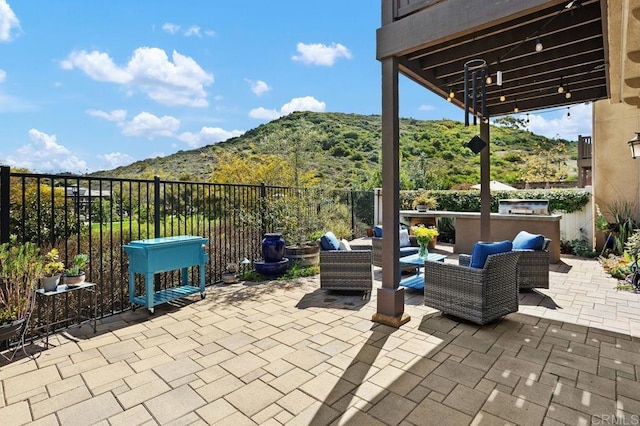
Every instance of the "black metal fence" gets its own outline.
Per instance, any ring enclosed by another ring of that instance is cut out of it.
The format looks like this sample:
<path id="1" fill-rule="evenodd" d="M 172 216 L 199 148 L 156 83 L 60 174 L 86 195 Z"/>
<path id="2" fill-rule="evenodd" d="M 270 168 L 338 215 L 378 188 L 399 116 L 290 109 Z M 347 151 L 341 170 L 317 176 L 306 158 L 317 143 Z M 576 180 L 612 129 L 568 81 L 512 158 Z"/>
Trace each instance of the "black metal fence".
<path id="1" fill-rule="evenodd" d="M 373 223 L 373 191 L 312 190 L 262 185 L 245 185 L 134 179 L 124 179 L 12 172 L 9 167 L 0 167 L 0 241 L 5 242 L 14 234 L 20 242 L 33 241 L 45 251 L 54 247 L 59 249 L 62 261 L 69 264 L 76 253 L 88 253 L 87 281 L 97 283 L 97 305 L 100 318 L 129 308 L 128 281 L 128 259 L 121 246 L 133 240 L 176 235 L 196 235 L 208 238 L 209 260 L 205 271 L 207 283 L 218 283 L 227 264 L 245 259 L 255 260 L 261 257 L 261 240 L 264 232 L 283 232 L 286 241 L 313 238 L 312 231 L 333 230 L 346 236 L 356 237 L 364 235 L 366 227 Z M 179 281 L 179 273 L 162 274 L 161 286 L 170 286 Z M 141 279 L 136 288 L 141 288 Z"/>

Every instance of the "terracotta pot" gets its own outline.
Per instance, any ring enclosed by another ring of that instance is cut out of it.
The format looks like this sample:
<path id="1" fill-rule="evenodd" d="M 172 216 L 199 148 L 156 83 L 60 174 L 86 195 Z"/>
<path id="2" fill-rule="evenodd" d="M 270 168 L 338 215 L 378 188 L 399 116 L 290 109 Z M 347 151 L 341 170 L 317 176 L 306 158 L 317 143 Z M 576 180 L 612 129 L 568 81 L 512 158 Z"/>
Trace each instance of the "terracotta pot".
<path id="1" fill-rule="evenodd" d="M 237 281 L 235 273 L 223 272 L 222 275 L 222 282 L 226 284 L 229 284 L 237 282 Z"/>

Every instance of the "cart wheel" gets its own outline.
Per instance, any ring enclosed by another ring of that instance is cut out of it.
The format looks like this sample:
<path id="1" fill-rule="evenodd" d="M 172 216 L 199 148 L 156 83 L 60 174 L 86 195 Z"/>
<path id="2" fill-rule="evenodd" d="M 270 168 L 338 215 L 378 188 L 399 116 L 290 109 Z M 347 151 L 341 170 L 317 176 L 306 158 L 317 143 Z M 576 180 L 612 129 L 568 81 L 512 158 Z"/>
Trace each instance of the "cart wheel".
<path id="1" fill-rule="evenodd" d="M 201 300 L 203 300 L 205 298 L 206 294 L 207 293 L 202 293 L 200 294 L 201 296 Z"/>

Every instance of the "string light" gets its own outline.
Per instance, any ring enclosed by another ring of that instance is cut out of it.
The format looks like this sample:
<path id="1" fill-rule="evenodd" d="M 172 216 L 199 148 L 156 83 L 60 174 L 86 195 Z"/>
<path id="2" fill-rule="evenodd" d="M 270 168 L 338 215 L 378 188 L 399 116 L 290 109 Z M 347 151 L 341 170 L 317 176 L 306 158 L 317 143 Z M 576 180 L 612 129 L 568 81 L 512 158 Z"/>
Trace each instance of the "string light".
<path id="1" fill-rule="evenodd" d="M 505 95 L 501 92 L 500 99 L 499 97 L 500 102 L 504 102 L 506 99 Z"/>
<path id="2" fill-rule="evenodd" d="M 514 108 L 514 113 L 518 113 L 519 111 L 517 100 L 516 100 Z"/>
<path id="3" fill-rule="evenodd" d="M 535 48 L 536 52 L 541 52 L 543 49 L 543 44 L 542 44 L 539 36 L 538 35 L 536 42 Z"/>

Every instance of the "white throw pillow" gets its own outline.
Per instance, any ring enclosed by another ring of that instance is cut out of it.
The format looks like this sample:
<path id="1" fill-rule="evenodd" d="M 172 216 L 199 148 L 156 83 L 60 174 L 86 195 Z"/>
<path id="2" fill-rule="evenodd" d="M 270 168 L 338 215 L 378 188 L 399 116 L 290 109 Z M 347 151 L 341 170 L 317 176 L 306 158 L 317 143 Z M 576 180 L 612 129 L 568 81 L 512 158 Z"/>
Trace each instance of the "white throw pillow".
<path id="1" fill-rule="evenodd" d="M 411 246 L 408 230 L 402 228 L 399 232 L 399 245 L 402 249 L 402 247 L 407 247 Z"/>
<path id="2" fill-rule="evenodd" d="M 345 239 L 341 239 L 340 241 L 340 245 L 339 250 L 346 251 L 350 251 L 352 250 L 350 245 L 348 241 Z"/>

